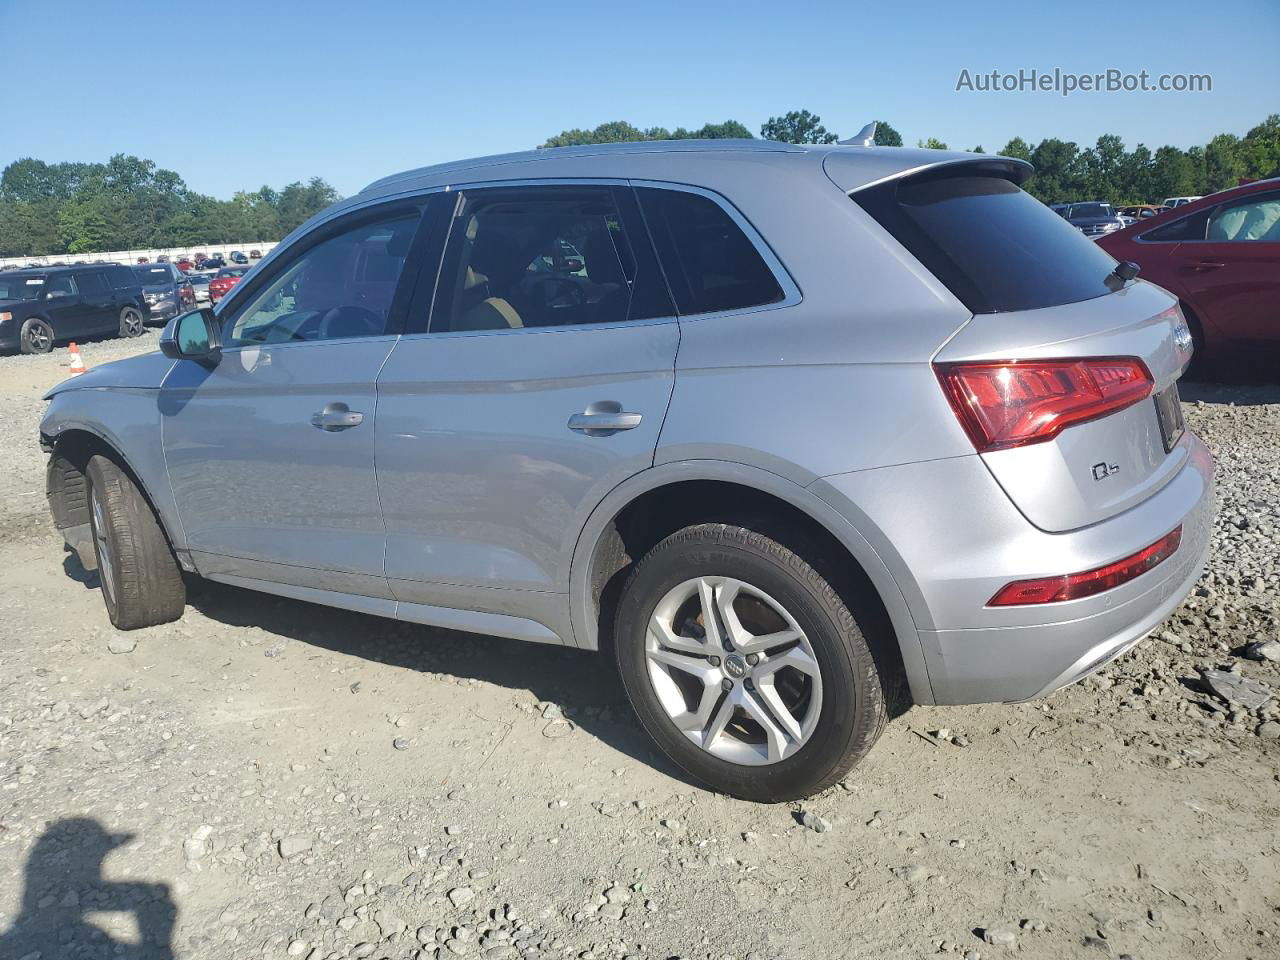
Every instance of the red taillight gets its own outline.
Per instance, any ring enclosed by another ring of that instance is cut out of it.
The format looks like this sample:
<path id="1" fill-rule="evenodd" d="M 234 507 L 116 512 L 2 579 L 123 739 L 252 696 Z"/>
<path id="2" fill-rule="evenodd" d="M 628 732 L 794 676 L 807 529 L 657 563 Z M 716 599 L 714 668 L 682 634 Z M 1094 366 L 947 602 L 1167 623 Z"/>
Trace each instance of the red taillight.
<path id="1" fill-rule="evenodd" d="M 954 411 L 980 453 L 1049 440 L 1070 426 L 1111 414 L 1149 396 L 1155 383 L 1146 365 L 1138 358 L 1115 357 L 1103 358 L 937 364 L 936 371 Z"/>
<path id="2" fill-rule="evenodd" d="M 988 606 L 1030 605 L 1062 602 L 1090 596 L 1111 589 L 1129 581 L 1152 569 L 1173 555 L 1180 546 L 1182 529 L 1180 525 L 1164 537 L 1144 549 L 1111 564 L 1081 573 L 1016 581 L 1005 586 L 988 602 Z"/>

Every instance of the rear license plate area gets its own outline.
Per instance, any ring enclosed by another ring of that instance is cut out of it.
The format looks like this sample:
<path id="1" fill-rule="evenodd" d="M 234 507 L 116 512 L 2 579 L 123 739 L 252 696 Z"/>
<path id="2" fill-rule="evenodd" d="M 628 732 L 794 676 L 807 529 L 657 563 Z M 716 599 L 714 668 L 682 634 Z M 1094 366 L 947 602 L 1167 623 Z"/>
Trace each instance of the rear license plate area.
<path id="1" fill-rule="evenodd" d="M 1185 425 L 1181 408 L 1177 383 L 1174 382 L 1155 396 L 1155 402 L 1164 448 L 1167 453 L 1173 450 L 1185 431 Z"/>

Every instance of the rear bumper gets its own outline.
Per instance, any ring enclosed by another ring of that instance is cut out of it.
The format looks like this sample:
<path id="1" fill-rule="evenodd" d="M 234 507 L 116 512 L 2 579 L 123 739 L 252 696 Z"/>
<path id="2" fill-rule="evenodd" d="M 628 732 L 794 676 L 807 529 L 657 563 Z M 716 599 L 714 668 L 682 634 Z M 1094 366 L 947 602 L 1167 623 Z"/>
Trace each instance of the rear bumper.
<path id="1" fill-rule="evenodd" d="M 826 479 L 819 493 L 863 529 L 873 520 L 879 529 L 869 538 L 895 575 L 915 621 L 928 682 L 912 676 L 912 694 L 918 702 L 942 704 L 1020 701 L 1046 695 L 1089 674 L 1134 645 L 1167 617 L 1193 587 L 1207 559 L 1214 511 L 1213 462 L 1205 445 L 1189 432 L 1180 443 L 1188 445 L 1186 465 L 1159 492 L 1122 514 L 1073 532 L 1052 534 L 1036 529 L 1021 516 L 985 470 L 975 468 L 968 457 L 891 469 L 889 473 L 907 470 L 909 475 L 880 479 L 898 492 L 896 511 L 887 509 L 894 499 L 880 491 L 872 492 L 862 474 Z M 985 604 L 1002 585 L 1020 579 L 1094 569 L 1146 547 L 1180 524 L 1184 530 L 1179 550 L 1161 565 L 1112 590 L 1079 600 L 1036 606 L 992 608 Z M 922 488 L 922 501 L 904 506 L 900 492 Z M 866 511 L 860 519 L 849 513 L 854 503 Z"/>

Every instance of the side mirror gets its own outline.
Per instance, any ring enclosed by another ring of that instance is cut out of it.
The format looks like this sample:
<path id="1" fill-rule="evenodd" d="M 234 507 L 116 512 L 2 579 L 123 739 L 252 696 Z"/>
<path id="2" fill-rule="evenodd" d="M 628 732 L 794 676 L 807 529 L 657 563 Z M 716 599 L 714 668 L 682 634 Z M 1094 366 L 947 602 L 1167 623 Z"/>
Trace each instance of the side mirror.
<path id="1" fill-rule="evenodd" d="M 212 366 L 219 362 L 221 354 L 221 328 L 211 308 L 206 307 L 177 316 L 168 323 L 161 335 L 159 344 L 162 354 L 171 359 L 189 359 Z"/>

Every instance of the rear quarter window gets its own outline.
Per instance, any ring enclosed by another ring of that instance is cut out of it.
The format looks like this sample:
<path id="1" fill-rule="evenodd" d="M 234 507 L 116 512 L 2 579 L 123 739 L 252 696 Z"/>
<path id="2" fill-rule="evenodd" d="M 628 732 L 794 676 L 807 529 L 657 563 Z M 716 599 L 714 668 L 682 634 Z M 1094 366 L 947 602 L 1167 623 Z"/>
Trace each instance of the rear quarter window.
<path id="1" fill-rule="evenodd" d="M 711 199 L 694 193 L 656 188 L 641 188 L 637 190 L 645 218 L 658 250 L 679 312 L 686 315 L 743 309 L 774 303 L 784 299 L 784 293 L 774 274 L 752 242 L 722 207 Z"/>
<path id="2" fill-rule="evenodd" d="M 1092 299 L 1110 293 L 1106 280 L 1117 262 L 1055 212 L 1004 178 L 982 175 L 957 175 L 953 173 L 909 178 L 854 192 L 852 197 L 975 314 L 1030 310 Z"/>

